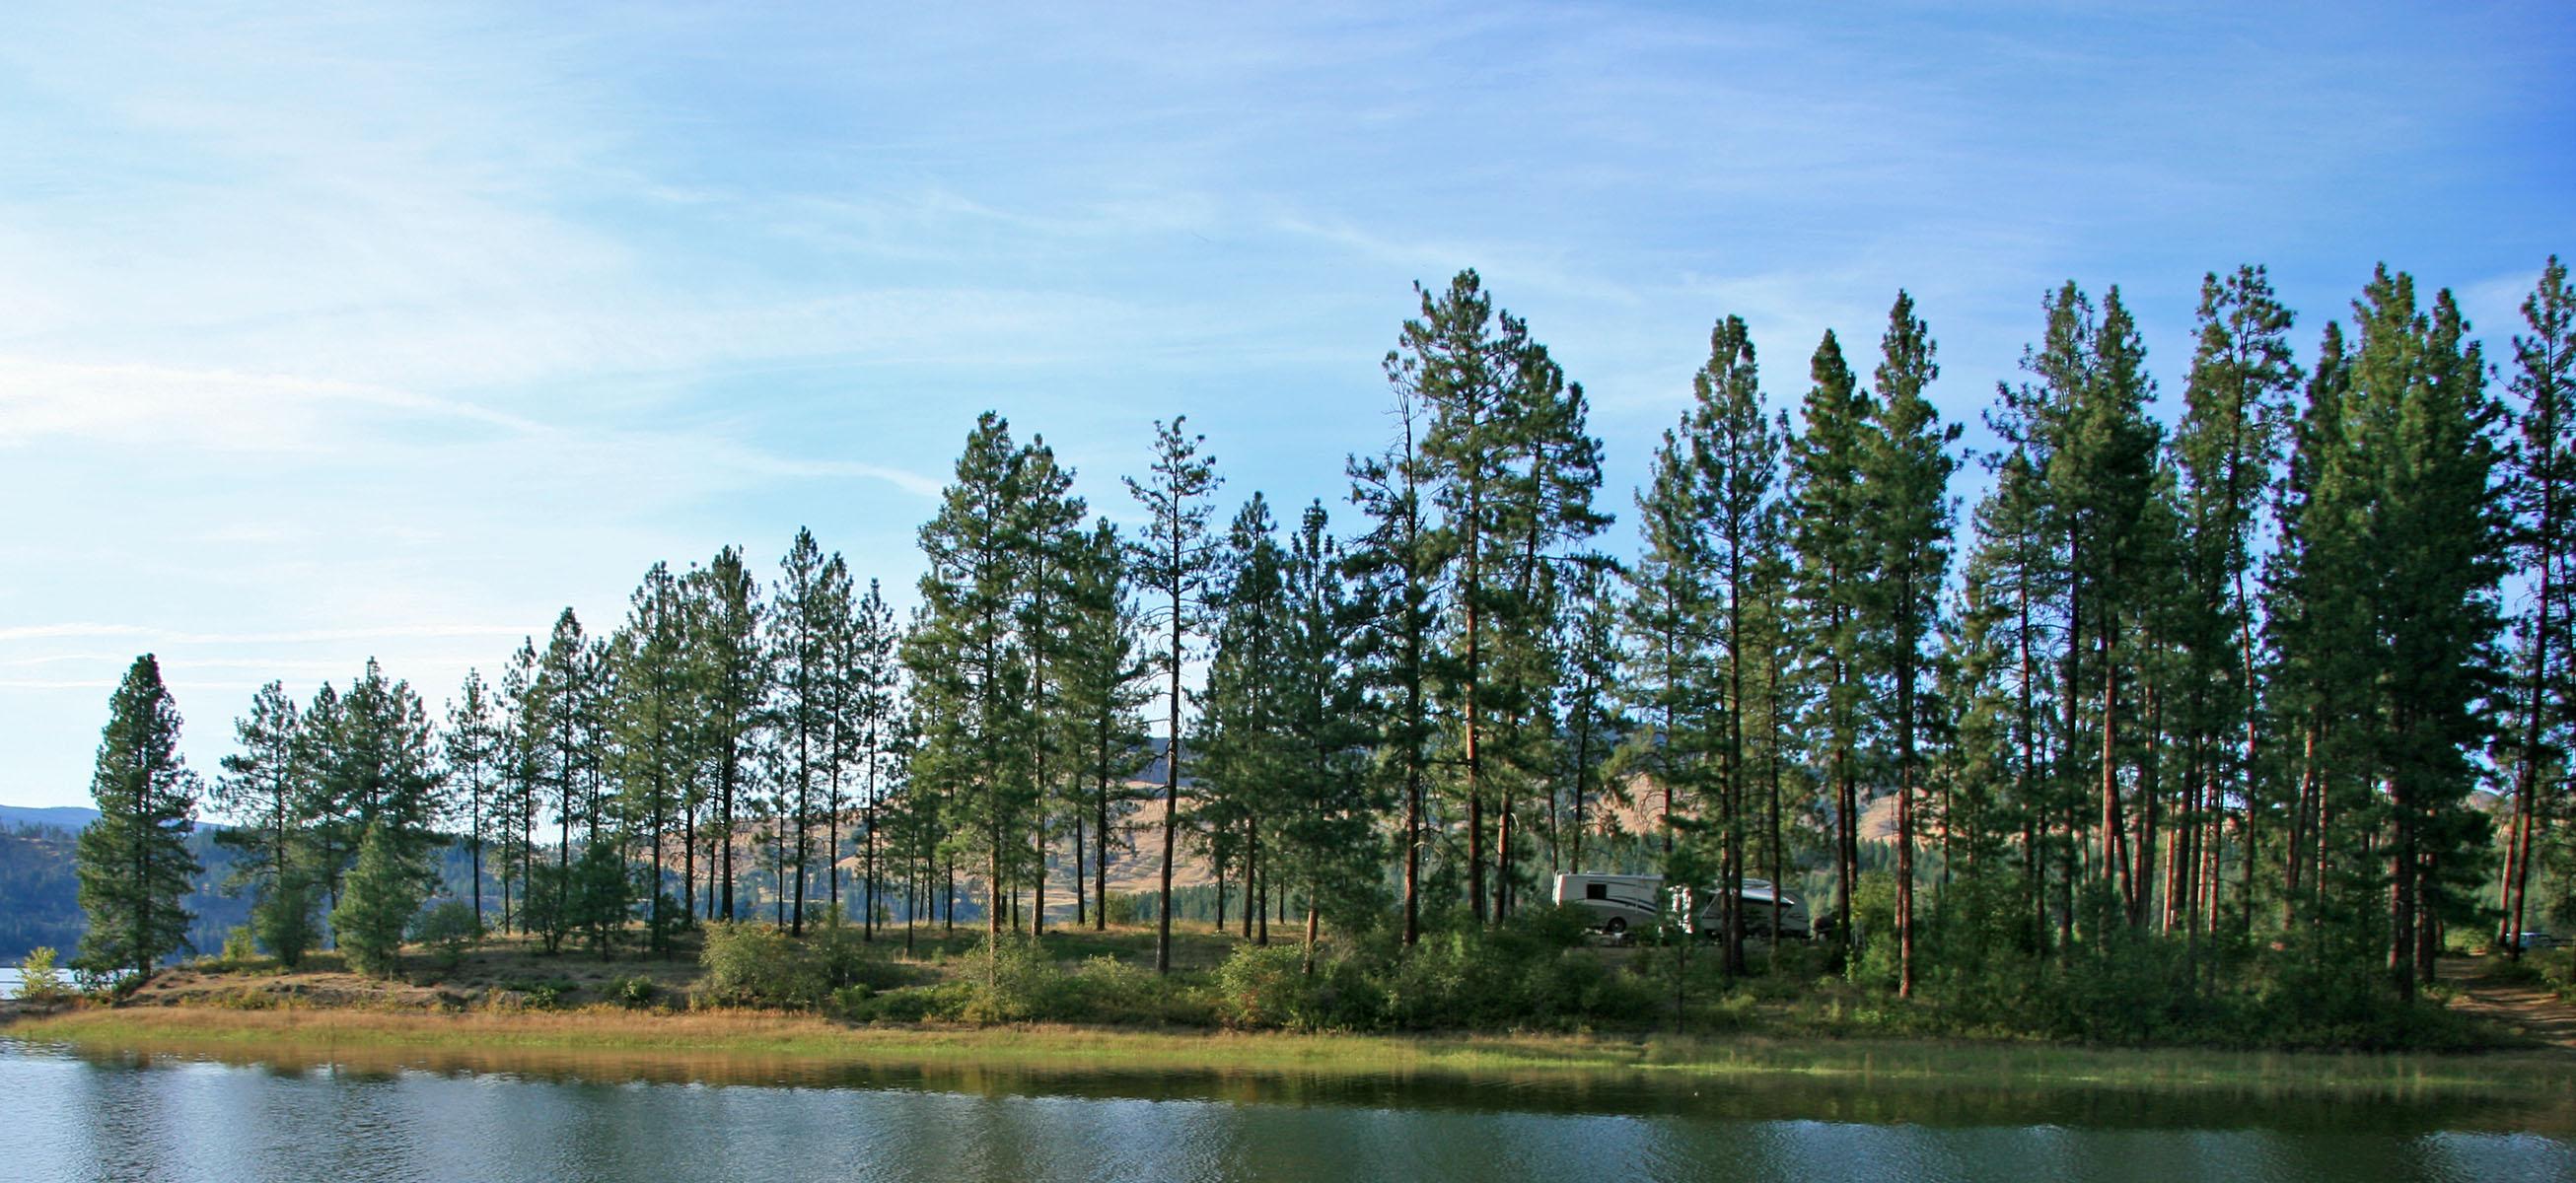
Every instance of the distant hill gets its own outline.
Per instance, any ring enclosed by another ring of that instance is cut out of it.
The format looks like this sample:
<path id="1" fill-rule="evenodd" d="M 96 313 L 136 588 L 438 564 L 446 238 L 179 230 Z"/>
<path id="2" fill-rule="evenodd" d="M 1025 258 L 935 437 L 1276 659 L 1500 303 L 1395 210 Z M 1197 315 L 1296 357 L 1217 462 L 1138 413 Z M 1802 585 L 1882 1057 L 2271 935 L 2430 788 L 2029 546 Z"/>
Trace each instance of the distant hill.
<path id="1" fill-rule="evenodd" d="M 0 806 L 0 965 L 13 966 L 34 946 L 50 945 L 68 958 L 86 924 L 77 902 L 73 847 L 76 834 L 101 815 L 90 808 Z M 225 930 L 247 921 L 248 898 L 224 895 L 215 888 L 230 872 L 235 852 L 212 841 L 219 825 L 200 822 L 188 846 L 206 869 L 182 904 L 198 917 L 189 934 L 198 951 L 219 949 Z"/>
<path id="2" fill-rule="evenodd" d="M 83 807 L 28 807 L 0 805 L 0 828 L 25 825 L 47 827 L 77 832 L 101 816 L 97 810 Z"/>
<path id="3" fill-rule="evenodd" d="M 86 923 L 77 903 L 71 832 L 57 827 L 25 828 L 13 825 L 0 828 L 0 965 L 16 966 L 31 947 L 52 946 L 68 959 Z"/>

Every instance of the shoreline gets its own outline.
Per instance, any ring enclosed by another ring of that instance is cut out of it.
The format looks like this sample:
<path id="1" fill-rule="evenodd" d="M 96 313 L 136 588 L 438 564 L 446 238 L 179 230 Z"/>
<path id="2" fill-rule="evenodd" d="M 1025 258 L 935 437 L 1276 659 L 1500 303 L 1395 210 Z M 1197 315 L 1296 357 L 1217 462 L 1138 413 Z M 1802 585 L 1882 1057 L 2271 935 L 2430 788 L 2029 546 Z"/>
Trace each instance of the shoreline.
<path id="1" fill-rule="evenodd" d="M 532 1058 L 575 1072 L 582 1061 L 630 1071 L 676 1061 L 725 1075 L 723 1061 L 756 1061 L 756 1068 L 1009 1070 L 1037 1073 L 1172 1073 L 1306 1077 L 1444 1076 L 1622 1080 L 1688 1084 L 1763 1077 L 1879 1083 L 2353 1093 L 2433 1097 L 2505 1092 L 2576 1100 L 2576 1057 L 2555 1051 L 2503 1051 L 2467 1054 L 2225 1051 L 2075 1047 L 2032 1043 L 1762 1036 L 1415 1034 L 1411 1035 L 1295 1034 L 1066 1026 L 850 1025 L 815 1016 L 763 1011 L 640 1012 L 605 1008 L 522 1013 L 389 1011 L 323 1007 L 237 1010 L 211 1006 L 78 1008 L 0 1025 L 0 1041 L 63 1045 L 85 1052 L 208 1057 L 234 1062 L 365 1062 L 364 1066 L 508 1069 Z"/>

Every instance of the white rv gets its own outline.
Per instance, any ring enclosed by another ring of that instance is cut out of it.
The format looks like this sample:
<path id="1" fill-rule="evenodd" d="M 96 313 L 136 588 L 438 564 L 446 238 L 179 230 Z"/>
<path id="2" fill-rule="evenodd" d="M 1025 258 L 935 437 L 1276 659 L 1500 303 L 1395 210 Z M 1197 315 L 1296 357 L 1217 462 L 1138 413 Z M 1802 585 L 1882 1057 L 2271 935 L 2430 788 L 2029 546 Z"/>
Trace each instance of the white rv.
<path id="1" fill-rule="evenodd" d="M 1651 931 L 1667 919 L 1691 915 L 1693 930 L 1706 937 L 1719 937 L 1722 918 L 1715 891 L 1686 888 L 1667 888 L 1661 876 L 1580 873 L 1555 877 L 1554 900 L 1558 905 L 1585 909 L 1594 914 L 1594 926 L 1615 937 L 1631 931 Z M 1780 891 L 1766 879 L 1746 878 L 1743 882 L 1742 903 L 1745 932 L 1750 936 L 1769 936 L 1774 898 L 1780 903 L 1780 934 L 1790 939 L 1807 939 L 1812 932 L 1808 910 L 1796 895 Z"/>
<path id="2" fill-rule="evenodd" d="M 1593 926 L 1614 937 L 1633 931 L 1654 931 L 1671 908 L 1660 876 L 1574 873 L 1555 876 L 1554 901 L 1560 906 L 1581 908 L 1593 914 Z"/>

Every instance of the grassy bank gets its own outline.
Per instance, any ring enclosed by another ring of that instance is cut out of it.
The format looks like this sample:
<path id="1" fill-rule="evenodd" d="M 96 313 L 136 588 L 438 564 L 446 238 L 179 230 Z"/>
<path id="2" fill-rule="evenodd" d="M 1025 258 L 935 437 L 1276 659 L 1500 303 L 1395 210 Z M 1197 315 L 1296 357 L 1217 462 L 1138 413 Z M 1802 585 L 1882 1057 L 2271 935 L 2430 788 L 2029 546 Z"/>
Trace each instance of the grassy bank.
<path id="1" fill-rule="evenodd" d="M 1047 1025 L 1006 1027 L 850 1026 L 817 1017 L 755 1012 L 647 1013 L 602 1008 L 542 1013 L 442 1013 L 292 1008 L 250 1011 L 176 1006 L 82 1010 L 22 1020 L 6 1029 L 6 1037 L 104 1051 L 202 1056 L 238 1062 L 355 1063 L 378 1067 L 491 1068 L 598 1066 L 623 1071 L 664 1059 L 692 1069 L 677 1076 L 715 1079 L 776 1078 L 781 1068 L 859 1065 L 1054 1071 L 1327 1075 L 1604 1076 L 1692 1083 L 1751 1076 L 1972 1085 L 2322 1090 L 2410 1096 L 2501 1091 L 2576 1100 L 2576 1059 L 2553 1053 L 2501 1053 L 2471 1056 L 2147 1051 L 1931 1041 L 1876 1041 L 1758 1037 L 1388 1036 L 1152 1032 Z"/>
<path id="2" fill-rule="evenodd" d="M 292 971 L 264 958 L 203 958 L 135 985 L 125 1003 L 20 1021 L 7 1036 L 72 1045 L 88 1055 L 173 1053 L 247 1062 L 612 1073 L 642 1079 L 768 1080 L 855 1068 L 1022 1073 L 1230 1074 L 1303 1079 L 1436 1075 L 1692 1085 L 1731 1078 L 1986 1087 L 2285 1090 L 2464 1097 L 2504 1090 L 2576 1104 L 2576 1054 L 2523 1017 L 2428 1005 L 2397 1017 L 2426 1025 L 2358 1046 L 2400 1050 L 2258 1050 L 2295 1041 L 2288 1032 L 2187 1043 L 2197 1029 L 2178 1025 L 2162 1045 L 2070 1038 L 2027 1024 L 1976 1022 L 1823 971 L 1821 949 L 1784 949 L 1764 973 L 1728 980 L 1710 956 L 1675 962 L 1670 950 L 1598 946 L 1527 923 L 1429 938 L 1408 955 L 1347 949 L 1306 975 L 1294 947 L 1261 948 L 1219 933 L 1176 933 L 1174 974 L 1154 975 L 1152 931 L 1064 932 L 989 947 L 979 933 L 920 933 L 910 950 L 839 928 L 796 940 L 759 925 L 705 927 L 660 956 L 633 949 L 547 952 L 524 938 L 498 937 L 461 949 L 412 951 L 395 977 L 354 975 L 333 952 L 312 955 Z M 2463 962 L 2446 988 L 2473 990 L 2485 977 Z"/>

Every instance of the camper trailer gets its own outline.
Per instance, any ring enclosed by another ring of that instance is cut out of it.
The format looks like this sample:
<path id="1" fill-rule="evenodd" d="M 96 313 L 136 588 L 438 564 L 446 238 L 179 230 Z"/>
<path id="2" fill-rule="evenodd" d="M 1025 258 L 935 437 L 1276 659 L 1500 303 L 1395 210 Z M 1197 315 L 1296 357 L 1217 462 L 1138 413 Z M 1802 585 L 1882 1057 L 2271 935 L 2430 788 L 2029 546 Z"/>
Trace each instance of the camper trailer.
<path id="1" fill-rule="evenodd" d="M 1570 873 L 1555 876 L 1554 901 L 1560 906 L 1581 908 L 1593 914 L 1592 926 L 1616 938 L 1630 931 L 1654 931 L 1671 905 L 1659 876 Z"/>
<path id="2" fill-rule="evenodd" d="M 1690 914 L 1694 931 L 1711 938 L 1719 935 L 1722 916 L 1715 891 L 1685 888 L 1668 889 L 1661 876 L 1575 873 L 1555 877 L 1554 901 L 1561 906 L 1581 908 L 1593 914 L 1593 926 L 1614 938 L 1633 931 L 1652 931 L 1667 918 Z M 1780 891 L 1767 880 L 1748 878 L 1743 881 L 1742 903 L 1746 933 L 1753 936 L 1769 936 L 1774 899 L 1779 902 L 1781 935 L 1790 939 L 1808 939 L 1812 933 L 1809 912 L 1797 895 Z"/>

